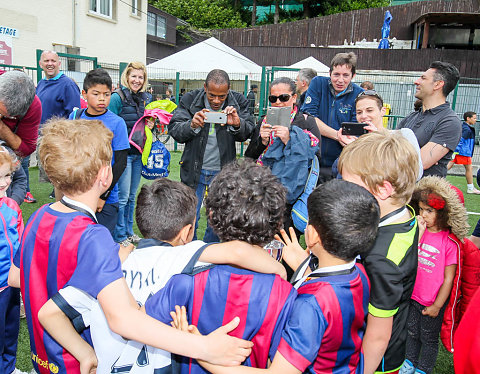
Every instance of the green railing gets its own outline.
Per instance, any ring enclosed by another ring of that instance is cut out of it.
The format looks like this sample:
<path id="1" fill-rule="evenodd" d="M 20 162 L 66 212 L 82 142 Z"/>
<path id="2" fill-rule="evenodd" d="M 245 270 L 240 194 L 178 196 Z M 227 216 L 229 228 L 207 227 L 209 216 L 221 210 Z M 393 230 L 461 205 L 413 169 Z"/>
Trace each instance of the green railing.
<path id="1" fill-rule="evenodd" d="M 80 62 L 83 61 L 87 61 L 91 62 L 92 66 L 89 70 L 85 69 L 77 70 L 74 71 L 81 71 L 86 70 L 85 73 L 92 69 L 100 68 L 97 57 L 93 57 L 64 53 L 56 52 L 60 58 L 67 59 L 67 64 L 63 64 L 63 69 L 65 69 L 65 65 L 69 66 L 69 61 L 76 61 Z M 43 50 L 37 48 L 36 52 L 37 70 L 37 83 L 42 79 L 42 70 L 40 67 L 39 63 Z"/>

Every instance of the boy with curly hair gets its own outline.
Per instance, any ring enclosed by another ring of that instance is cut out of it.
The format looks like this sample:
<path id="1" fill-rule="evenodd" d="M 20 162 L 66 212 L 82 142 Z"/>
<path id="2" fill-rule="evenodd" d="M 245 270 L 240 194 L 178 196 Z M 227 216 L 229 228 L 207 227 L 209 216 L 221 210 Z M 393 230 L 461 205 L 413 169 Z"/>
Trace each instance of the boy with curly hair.
<path id="1" fill-rule="evenodd" d="M 316 188 L 309 197 L 307 203 L 309 219 L 304 238 L 311 256 L 300 247 L 292 229 L 290 240 L 284 231 L 283 238 L 287 244 L 288 264 L 297 269 L 298 281 L 294 287 L 298 287 L 298 295 L 291 314 L 284 328 L 278 350 L 270 367 L 265 370 L 269 373 L 288 374 L 313 373 L 363 373 L 362 339 L 365 331 L 365 320 L 368 309 L 369 293 L 369 282 L 363 266 L 356 263 L 355 257 L 368 253 L 375 240 L 380 214 L 378 203 L 370 193 L 356 184 L 340 180 L 332 180 Z M 235 374 L 257 372 L 259 370 L 242 366 L 228 368 L 201 363 L 207 370 L 216 374 Z M 175 315 L 175 326 L 185 329 L 187 324 L 185 312 Z M 317 267 L 313 267 L 313 255 L 318 260 Z"/>
<path id="2" fill-rule="evenodd" d="M 211 266 L 192 272 L 186 271 L 182 274 L 172 277 L 165 287 L 146 302 L 145 308 L 148 315 L 166 323 L 171 322 L 170 312 L 178 305 L 187 307 L 189 318 L 205 334 L 215 329 L 234 316 L 239 316 L 242 324 L 230 334 L 254 342 L 252 353 L 245 361 L 245 365 L 265 368 L 269 359 L 273 358 L 280 340 L 282 330 L 295 300 L 296 292 L 291 285 L 277 275 L 261 274 L 240 268 L 236 268 L 225 265 Z M 232 163 L 223 168 L 211 183 L 206 201 L 206 211 L 212 228 L 222 241 L 239 240 L 261 248 L 272 241 L 276 232 L 281 228 L 285 204 L 286 191 L 269 169 L 248 161 Z M 207 372 L 196 361 L 185 357 L 178 358 L 181 373 L 203 373 Z"/>

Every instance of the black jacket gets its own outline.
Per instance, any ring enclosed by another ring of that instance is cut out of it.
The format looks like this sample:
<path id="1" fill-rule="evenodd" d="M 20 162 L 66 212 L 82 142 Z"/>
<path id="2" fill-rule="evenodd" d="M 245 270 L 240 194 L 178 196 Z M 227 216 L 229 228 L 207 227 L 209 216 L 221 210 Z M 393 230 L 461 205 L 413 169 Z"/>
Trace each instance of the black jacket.
<path id="1" fill-rule="evenodd" d="M 210 125 L 209 123 L 205 123 L 204 127 L 197 133 L 191 128 L 191 121 L 195 113 L 205 108 L 205 90 L 202 88 L 184 94 L 168 125 L 168 133 L 179 143 L 184 143 L 185 146 L 180 163 L 181 167 L 180 172 L 181 181 L 185 184 L 193 188 L 197 186 L 202 166 Z M 222 108 L 229 106 L 235 107 L 240 118 L 240 126 L 237 130 L 231 126 L 216 126 L 216 133 L 220 157 L 221 167 L 236 159 L 236 152 L 235 141 L 243 142 L 250 136 L 255 126 L 254 118 L 250 113 L 247 99 L 241 94 L 230 90 Z"/>

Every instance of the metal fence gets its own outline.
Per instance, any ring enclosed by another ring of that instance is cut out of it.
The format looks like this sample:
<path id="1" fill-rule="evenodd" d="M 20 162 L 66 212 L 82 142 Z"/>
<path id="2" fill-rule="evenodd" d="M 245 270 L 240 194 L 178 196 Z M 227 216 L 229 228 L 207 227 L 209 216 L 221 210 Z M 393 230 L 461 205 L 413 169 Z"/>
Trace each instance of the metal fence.
<path id="1" fill-rule="evenodd" d="M 367 80 L 373 83 L 377 92 L 391 108 L 387 122 L 389 128 L 395 128 L 400 119 L 412 112 L 415 99 L 415 81 L 419 76 L 419 72 L 379 71 L 358 71 L 354 79 L 357 84 Z M 202 87 L 208 72 L 192 72 L 155 68 L 147 66 L 147 74 L 154 99 L 164 99 L 167 88 L 174 94 L 177 104 L 183 93 Z M 231 89 L 246 94 L 251 84 L 259 85 L 257 116 L 262 116 L 268 104 L 267 98 L 271 83 L 276 77 L 285 76 L 295 79 L 298 69 L 278 67 L 264 67 L 261 74 L 230 73 Z M 111 63 L 103 62 L 99 63 L 95 57 L 58 53 L 61 61 L 62 71 L 71 78 L 82 88 L 85 75 L 89 70 L 99 67 L 106 69 L 112 78 L 112 82 L 115 87 L 120 83 L 121 73 L 126 67 L 127 63 Z M 469 111 L 480 112 L 480 79 L 470 78 L 461 78 L 456 88 L 447 98 L 461 120 L 464 112 Z M 0 69 L 5 70 L 19 69 L 25 71 L 35 83 L 42 79 L 42 71 L 38 64 L 42 50 L 37 50 L 37 67 L 31 67 L 0 64 Z M 183 146 L 171 140 L 167 143 L 168 150 L 183 150 Z M 474 165 L 480 165 L 480 151 L 476 150 L 473 159 Z M 243 156 L 244 144 L 237 144 L 237 152 Z M 480 136 L 480 123 L 476 124 L 477 144 Z"/>

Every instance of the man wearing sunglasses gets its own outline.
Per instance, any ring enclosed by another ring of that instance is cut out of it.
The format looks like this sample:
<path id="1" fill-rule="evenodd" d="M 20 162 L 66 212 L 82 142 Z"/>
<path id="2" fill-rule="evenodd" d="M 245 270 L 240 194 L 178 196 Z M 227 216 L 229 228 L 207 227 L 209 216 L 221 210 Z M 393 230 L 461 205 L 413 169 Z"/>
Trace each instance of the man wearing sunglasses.
<path id="1" fill-rule="evenodd" d="M 351 82 L 355 74 L 357 56 L 352 52 L 349 53 L 339 53 L 332 59 L 330 67 L 330 77 L 317 77 L 313 78 L 306 93 L 305 101 L 300 110 L 315 117 L 322 137 L 322 144 L 320 166 L 321 167 L 319 181 L 324 182 L 333 178 L 331 166 L 339 156 L 342 150 L 342 146 L 339 142 L 337 133 L 341 126 L 341 122 L 356 122 L 355 109 L 355 99 L 363 89 Z"/>
<path id="2" fill-rule="evenodd" d="M 414 82 L 416 87 L 415 98 L 422 100 L 422 108 L 410 114 L 400 122 L 398 128 L 408 128 L 412 130 L 417 138 L 421 151 L 421 157 L 424 169 L 423 176 L 434 175 L 445 177 L 447 173 L 447 165 L 460 140 L 462 131 L 461 121 L 446 100 L 449 93 L 455 88 L 460 76 L 458 69 L 450 63 L 435 61 L 430 65 L 429 69 L 425 72 Z"/>
<path id="3" fill-rule="evenodd" d="M 224 71 L 219 69 L 214 69 L 208 73 L 204 87 L 184 94 L 168 125 L 168 133 L 179 143 L 185 144 L 184 151 L 180 163 L 180 177 L 182 182 L 196 190 L 198 200 L 197 209 L 197 216 L 194 239 L 196 239 L 196 230 L 205 191 L 211 181 L 223 166 L 236 159 L 236 151 L 235 142 L 242 142 L 249 138 L 255 126 L 254 119 L 249 110 L 249 101 L 241 94 L 230 90 L 230 83 L 228 74 Z M 210 123 L 207 119 L 207 112 L 223 112 L 226 116 L 226 123 Z M 208 242 L 218 241 L 218 237 L 213 232 L 208 224 L 203 241 Z"/>

